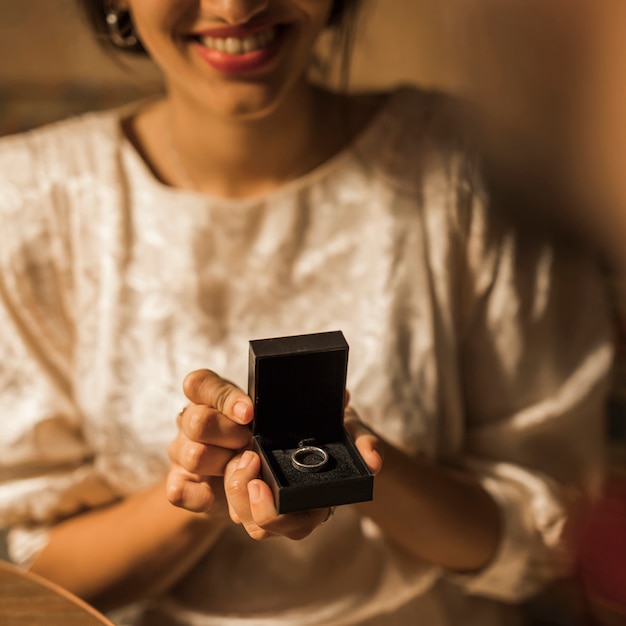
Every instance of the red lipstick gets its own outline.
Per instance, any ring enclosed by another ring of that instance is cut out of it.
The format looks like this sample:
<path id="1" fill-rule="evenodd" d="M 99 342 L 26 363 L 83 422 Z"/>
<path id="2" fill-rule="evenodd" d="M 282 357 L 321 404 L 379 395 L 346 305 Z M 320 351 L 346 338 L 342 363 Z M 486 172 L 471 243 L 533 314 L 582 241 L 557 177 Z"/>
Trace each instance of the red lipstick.
<path id="1" fill-rule="evenodd" d="M 266 25 L 255 26 L 237 26 L 212 29 L 193 34 L 193 41 L 199 54 L 213 69 L 226 74 L 236 74 L 257 73 L 269 66 L 278 53 L 283 44 L 286 26 Z"/>

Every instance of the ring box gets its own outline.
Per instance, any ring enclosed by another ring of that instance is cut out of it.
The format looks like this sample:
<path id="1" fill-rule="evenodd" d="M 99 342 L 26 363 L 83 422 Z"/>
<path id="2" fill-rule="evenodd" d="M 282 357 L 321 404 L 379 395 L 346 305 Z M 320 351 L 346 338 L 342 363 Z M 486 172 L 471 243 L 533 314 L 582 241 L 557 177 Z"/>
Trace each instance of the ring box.
<path id="1" fill-rule="evenodd" d="M 312 334 L 253 340 L 249 341 L 249 367 L 248 392 L 254 403 L 253 448 L 261 457 L 262 478 L 272 489 L 277 510 L 283 513 L 373 500 L 373 476 L 343 427 L 345 389 L 349 347 L 341 330 Z M 304 446 L 321 447 L 328 455 L 328 460 L 321 470 L 303 471 L 293 462 L 292 454 Z"/>

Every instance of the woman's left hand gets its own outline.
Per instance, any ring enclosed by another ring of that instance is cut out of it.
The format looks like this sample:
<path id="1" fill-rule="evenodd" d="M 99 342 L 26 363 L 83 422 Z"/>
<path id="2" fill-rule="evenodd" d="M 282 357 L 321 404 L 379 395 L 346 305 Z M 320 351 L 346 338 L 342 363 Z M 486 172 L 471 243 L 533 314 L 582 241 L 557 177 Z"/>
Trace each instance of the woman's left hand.
<path id="1" fill-rule="evenodd" d="M 270 487 L 260 477 L 261 463 L 258 455 L 248 449 L 239 454 L 227 464 L 224 479 L 225 490 L 231 518 L 235 523 L 242 524 L 249 535 L 254 539 L 261 540 L 276 536 L 283 536 L 296 540 L 304 539 L 318 526 L 329 519 L 333 510 L 328 508 L 314 509 L 278 515 Z M 352 409 L 348 407 L 345 412 L 344 424 L 370 471 L 375 475 L 381 470 L 383 459 L 383 445 L 381 440 L 365 427 Z"/>

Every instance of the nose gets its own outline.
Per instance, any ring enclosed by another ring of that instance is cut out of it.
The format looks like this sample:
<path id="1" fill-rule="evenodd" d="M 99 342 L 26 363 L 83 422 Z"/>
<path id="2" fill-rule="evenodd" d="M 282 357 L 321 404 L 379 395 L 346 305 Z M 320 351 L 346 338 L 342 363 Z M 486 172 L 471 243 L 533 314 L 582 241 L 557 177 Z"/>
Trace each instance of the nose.
<path id="1" fill-rule="evenodd" d="M 243 24 L 248 22 L 268 8 L 271 0 L 201 0 L 200 5 L 201 12 L 206 15 L 224 22 L 231 25 Z"/>

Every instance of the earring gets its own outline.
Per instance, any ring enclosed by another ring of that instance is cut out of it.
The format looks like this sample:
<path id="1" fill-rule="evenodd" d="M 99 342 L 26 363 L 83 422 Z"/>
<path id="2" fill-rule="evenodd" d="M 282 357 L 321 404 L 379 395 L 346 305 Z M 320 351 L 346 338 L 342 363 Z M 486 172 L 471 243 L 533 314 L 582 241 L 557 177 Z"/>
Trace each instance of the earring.
<path id="1" fill-rule="evenodd" d="M 106 3 L 108 4 L 105 16 L 109 37 L 112 43 L 117 47 L 126 49 L 134 47 L 139 43 L 129 11 L 117 9 L 112 3 Z"/>

